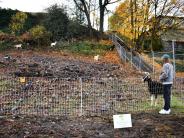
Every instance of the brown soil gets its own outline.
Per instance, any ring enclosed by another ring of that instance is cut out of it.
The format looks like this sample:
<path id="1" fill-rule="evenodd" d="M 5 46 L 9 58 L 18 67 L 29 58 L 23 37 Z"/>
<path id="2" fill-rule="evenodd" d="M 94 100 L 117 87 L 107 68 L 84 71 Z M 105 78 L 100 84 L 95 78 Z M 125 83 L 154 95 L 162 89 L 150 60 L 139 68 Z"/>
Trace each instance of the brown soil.
<path id="1" fill-rule="evenodd" d="M 18 117 L 14 118 L 10 117 L 0 119 L 0 137 L 3 138 L 51 138 L 49 137 L 56 138 L 103 138 L 154 138 L 184 138 L 184 117 L 180 117 L 173 115 L 159 115 L 155 113 L 151 114 L 152 113 L 141 113 L 137 114 L 133 114 L 132 117 L 133 127 L 125 129 L 113 129 L 113 123 L 111 118 L 93 117 L 80 117 L 76 118 L 58 117 L 37 117 L 33 116 L 27 117 Z"/>
<path id="2" fill-rule="evenodd" d="M 80 77 L 85 78 L 93 78 L 91 77 L 100 78 L 125 78 L 131 74 L 131 77 L 139 76 L 139 72 L 136 71 L 132 68 L 131 68 L 129 64 L 122 64 L 116 52 L 112 51 L 105 54 L 106 55 L 100 56 L 100 57 L 99 61 L 94 61 L 94 60 L 93 56 L 82 56 L 77 54 L 73 54 L 64 52 L 44 51 L 45 52 L 33 51 L 22 51 L 24 52 L 19 51 L 11 52 L 12 51 L 4 53 L 0 53 L 0 62 L 1 64 L 0 69 L 1 73 L 6 74 L 13 74 L 18 71 L 18 72 L 23 69 L 28 71 L 24 71 L 30 73 L 30 69 L 32 71 L 38 72 L 43 71 L 39 74 L 44 74 L 44 72 L 49 72 L 52 76 L 56 77 L 67 78 L 76 78 Z M 7 55 L 11 56 L 12 60 L 13 61 L 5 61 L 4 56 Z M 31 66 L 35 64 L 36 62 L 37 66 L 36 69 L 34 68 L 29 69 L 27 66 L 31 65 Z"/>
<path id="3" fill-rule="evenodd" d="M 145 138 L 184 138 L 184 117 L 180 117 L 175 115 L 159 115 L 156 113 L 138 113 L 138 114 L 132 114 L 133 128 L 123 129 L 118 129 L 114 130 L 113 125 L 112 118 L 107 117 L 98 117 L 96 116 L 72 118 L 62 117 L 47 117 L 25 116 L 18 116 L 14 117 L 10 116 L 6 117 L 0 117 L 0 138 L 66 138 L 74 138 L 72 137 L 81 138 Z M 130 66 L 126 64 L 120 64 L 117 54 L 113 52 L 103 56 L 98 62 L 93 60 L 93 57 L 86 57 L 78 55 L 72 55 L 68 53 L 58 52 L 35 52 L 29 51 L 27 52 L 8 52 L 0 54 L 0 58 L 3 59 L 3 56 L 7 54 L 11 56 L 16 59 L 16 64 L 23 64 L 32 62 L 36 62 L 38 64 L 42 67 L 47 66 L 43 63 L 49 60 L 52 69 L 61 69 L 59 73 L 61 75 L 66 75 L 66 77 L 73 77 L 74 74 L 70 73 L 71 69 L 73 73 L 89 72 L 83 75 L 89 75 L 89 77 L 108 77 L 109 75 L 113 77 L 124 78 L 131 76 L 136 76 L 140 75 L 132 69 L 130 69 Z M 2 66 L 0 71 L 4 73 L 11 73 L 17 70 L 17 65 L 13 64 L 7 64 L 7 66 Z M 21 56 L 23 60 L 19 60 L 18 56 Z M 64 69 L 65 73 L 62 69 Z"/>

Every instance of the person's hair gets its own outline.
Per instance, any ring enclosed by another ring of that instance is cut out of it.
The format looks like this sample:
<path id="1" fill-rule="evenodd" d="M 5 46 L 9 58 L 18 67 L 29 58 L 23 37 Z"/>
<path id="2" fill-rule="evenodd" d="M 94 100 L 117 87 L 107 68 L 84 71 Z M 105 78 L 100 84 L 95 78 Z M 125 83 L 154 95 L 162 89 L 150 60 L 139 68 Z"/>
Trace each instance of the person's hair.
<path id="1" fill-rule="evenodd" d="M 166 62 L 170 62 L 169 58 L 164 58 L 163 61 Z"/>

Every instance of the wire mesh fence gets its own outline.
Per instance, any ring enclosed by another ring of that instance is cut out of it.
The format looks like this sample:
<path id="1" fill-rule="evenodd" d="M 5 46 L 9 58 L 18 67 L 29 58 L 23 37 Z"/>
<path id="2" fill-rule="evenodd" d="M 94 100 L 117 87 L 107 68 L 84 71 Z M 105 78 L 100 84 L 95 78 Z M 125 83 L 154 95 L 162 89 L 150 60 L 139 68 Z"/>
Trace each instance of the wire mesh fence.
<path id="1" fill-rule="evenodd" d="M 121 38 L 116 35 L 111 35 L 110 38 L 116 47 L 117 51 L 119 55 L 122 60 L 130 62 L 132 67 L 133 67 L 140 71 L 149 72 L 155 74 L 160 73 L 162 65 L 162 61 L 161 56 L 162 58 L 163 54 L 167 54 L 170 55 L 171 58 L 170 59 L 174 67 L 174 71 L 177 73 L 183 73 L 184 71 L 184 51 L 182 51 L 182 48 L 179 52 L 178 49 L 178 47 L 174 41 L 172 43 L 171 48 L 166 51 L 159 52 L 153 51 L 146 53 L 139 54 L 139 53 L 135 51 L 131 48 L 127 46 Z M 172 51 L 167 51 L 170 50 Z"/>
<path id="2" fill-rule="evenodd" d="M 141 71 L 152 72 L 152 66 L 151 66 L 147 63 L 145 61 L 138 52 L 137 52 L 133 49 L 126 45 L 124 41 L 119 37 L 116 35 L 112 35 L 110 39 L 111 39 L 116 47 L 118 53 L 121 59 L 125 61 L 126 63 L 126 61 L 130 62 L 132 67 L 136 68 L 136 69 Z"/>
<path id="3" fill-rule="evenodd" d="M 22 81 L 18 78 L 13 77 L 1 76 L 0 79 L 0 114 L 5 114 L 3 115 L 12 114 L 34 115 L 45 116 L 66 115 L 70 116 L 91 115 L 110 115 L 118 113 L 136 112 L 145 111 L 151 111 L 162 107 L 163 103 L 162 96 L 158 96 L 159 99 L 157 105 L 151 105 L 151 96 L 148 84 L 143 82 L 141 78 L 134 78 L 130 79 L 126 78 L 126 80 L 101 78 L 101 79 L 87 79 L 81 78 L 72 80 L 72 79 L 45 78 L 26 78 L 26 80 Z M 173 87 L 172 100 L 173 104 L 172 107 L 178 109 L 178 113 L 184 112 L 183 105 L 184 107 L 184 78 L 177 78 Z"/>
<path id="4" fill-rule="evenodd" d="M 154 62 L 155 60 L 156 64 L 160 64 L 161 66 L 162 62 L 161 58 L 163 54 L 167 54 L 170 55 L 171 59 L 170 59 L 173 64 L 175 68 L 175 71 L 178 72 L 184 72 L 184 54 L 174 54 L 171 52 L 159 52 L 161 53 L 157 52 L 157 54 L 155 51 L 154 56 Z"/>
<path id="5" fill-rule="evenodd" d="M 164 54 L 168 54 L 170 56 L 170 60 L 174 67 L 175 72 L 178 73 L 184 73 L 184 54 L 180 53 L 177 50 L 174 54 L 173 51 L 167 52 L 157 52 L 151 51 L 153 52 L 147 53 L 142 55 L 145 61 L 150 64 L 151 67 L 152 65 L 153 70 L 153 74 L 157 74 L 161 72 L 163 62 L 161 58 Z"/>

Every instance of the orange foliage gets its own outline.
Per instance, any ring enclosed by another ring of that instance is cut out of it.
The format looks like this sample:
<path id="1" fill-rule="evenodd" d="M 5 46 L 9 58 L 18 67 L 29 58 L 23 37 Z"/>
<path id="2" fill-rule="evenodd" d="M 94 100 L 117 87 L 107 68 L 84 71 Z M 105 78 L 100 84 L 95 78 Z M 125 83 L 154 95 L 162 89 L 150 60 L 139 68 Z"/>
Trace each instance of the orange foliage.
<path id="1" fill-rule="evenodd" d="M 146 1 L 136 1 L 137 5 L 136 6 L 136 11 L 134 7 L 131 7 L 130 6 L 130 1 L 128 0 L 126 0 L 120 4 L 116 9 L 115 14 L 110 17 L 109 20 L 110 24 L 110 28 L 111 30 L 119 32 L 122 35 L 131 40 L 133 39 L 137 39 L 145 28 L 149 26 L 146 25 L 146 20 L 147 6 L 145 2 Z M 131 13 L 131 9 L 133 8 L 133 23 L 132 25 L 131 18 L 132 18 Z"/>
<path id="2" fill-rule="evenodd" d="M 25 42 L 31 40 L 32 40 L 32 38 L 30 34 L 31 33 L 25 32 L 27 33 L 22 34 L 20 37 L 21 40 Z"/>
<path id="3" fill-rule="evenodd" d="M 104 39 L 100 40 L 99 44 L 104 45 L 110 46 L 108 45 L 113 45 L 112 41 L 108 40 L 102 40 Z"/>

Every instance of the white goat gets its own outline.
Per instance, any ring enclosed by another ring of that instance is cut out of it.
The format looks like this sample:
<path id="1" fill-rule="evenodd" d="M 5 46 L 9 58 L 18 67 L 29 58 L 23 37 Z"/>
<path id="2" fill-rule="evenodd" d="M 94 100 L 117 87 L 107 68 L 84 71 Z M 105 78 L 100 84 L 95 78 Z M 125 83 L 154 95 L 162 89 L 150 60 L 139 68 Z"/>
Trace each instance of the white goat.
<path id="1" fill-rule="evenodd" d="M 51 42 L 51 47 L 54 47 L 57 43 L 57 41 L 56 41 L 52 43 Z"/>
<path id="2" fill-rule="evenodd" d="M 22 48 L 22 44 L 18 44 L 16 45 L 13 46 L 18 49 Z"/>
<path id="3" fill-rule="evenodd" d="M 97 61 L 99 60 L 99 55 L 95 55 L 97 56 L 94 56 L 94 60 Z"/>

